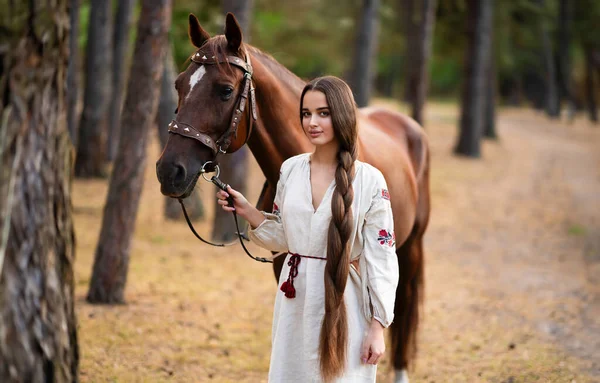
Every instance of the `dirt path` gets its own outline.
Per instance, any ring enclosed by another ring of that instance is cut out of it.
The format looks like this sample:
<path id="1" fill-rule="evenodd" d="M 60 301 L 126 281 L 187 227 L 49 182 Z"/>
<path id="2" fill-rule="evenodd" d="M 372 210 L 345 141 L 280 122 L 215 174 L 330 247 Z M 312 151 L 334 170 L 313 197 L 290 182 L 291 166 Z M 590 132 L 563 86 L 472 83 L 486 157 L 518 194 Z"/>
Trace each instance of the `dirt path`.
<path id="1" fill-rule="evenodd" d="M 600 132 L 588 126 L 568 126 L 550 122 L 529 112 L 505 111 L 499 120 L 501 142 L 484 145 L 484 160 L 475 162 L 446 156 L 452 140 L 448 135 L 432 137 L 432 145 L 438 154 L 434 158 L 434 210 L 432 224 L 427 235 L 429 291 L 428 319 L 423 338 L 428 338 L 427 327 L 446 322 L 450 328 L 476 336 L 471 339 L 474 354 L 497 353 L 497 363 L 506 364 L 505 372 L 499 377 L 508 380 L 511 376 L 520 381 L 535 381 L 537 372 L 524 374 L 518 364 L 540 356 L 541 341 L 557 348 L 548 354 L 556 359 L 547 361 L 548 372 L 541 375 L 543 381 L 567 381 L 559 371 L 563 366 L 574 371 L 586 371 L 600 380 L 600 235 Z M 578 368 L 565 360 L 565 356 L 573 356 L 581 362 Z M 444 309 L 442 316 L 436 304 L 437 300 Z M 497 339 L 505 339 L 504 344 L 494 344 Z M 435 283 L 442 280 L 449 280 L 441 285 Z M 464 287 L 457 291 L 455 285 Z M 450 365 L 452 356 L 447 354 Z M 443 114 L 439 119 L 444 124 Z"/>
<path id="2" fill-rule="evenodd" d="M 456 135 L 456 107 L 437 105 L 428 109 L 428 129 L 433 155 L 432 189 L 433 213 L 426 239 L 427 258 L 425 318 L 420 336 L 420 352 L 412 382 L 600 382 L 600 128 L 593 128 L 580 120 L 573 126 L 552 122 L 530 111 L 502 110 L 498 128 L 501 142 L 484 144 L 483 159 L 477 161 L 454 157 L 450 152 Z M 246 259 L 240 249 L 211 249 L 196 243 L 183 224 L 162 221 L 162 200 L 150 161 L 137 225 L 127 291 L 128 305 L 113 307 L 92 306 L 84 303 L 106 190 L 105 182 L 75 182 L 74 201 L 78 248 L 76 274 L 82 360 L 82 381 L 171 381 L 266 382 L 270 345 L 270 326 L 275 285 L 269 268 Z M 258 168 L 252 167 L 251 178 L 257 192 L 263 181 Z M 208 233 L 212 205 L 207 206 L 209 219 L 197 227 L 204 233 Z M 390 378 L 384 361 L 378 381 L 386 382 Z M 205 200 L 212 200 L 212 188 L 201 191 Z M 153 147 L 151 157 L 156 158 L 158 149 Z"/>

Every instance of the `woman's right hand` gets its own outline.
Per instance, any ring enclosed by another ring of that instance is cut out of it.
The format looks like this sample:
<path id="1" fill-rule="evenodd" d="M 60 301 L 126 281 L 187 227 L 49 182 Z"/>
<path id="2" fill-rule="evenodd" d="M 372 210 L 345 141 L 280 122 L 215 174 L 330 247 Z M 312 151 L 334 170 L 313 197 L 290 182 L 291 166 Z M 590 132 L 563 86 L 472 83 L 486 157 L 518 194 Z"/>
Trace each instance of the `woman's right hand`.
<path id="1" fill-rule="evenodd" d="M 229 212 L 235 211 L 240 216 L 244 218 L 252 228 L 258 227 L 265 219 L 264 215 L 247 201 L 245 197 L 239 192 L 228 186 L 227 192 L 220 190 L 217 192 L 218 204 L 222 206 L 223 210 Z M 231 195 L 233 199 L 233 207 L 228 206 L 227 197 Z"/>
<path id="2" fill-rule="evenodd" d="M 244 216 L 250 205 L 249 203 L 243 195 L 229 186 L 228 187 L 227 192 L 219 190 L 216 195 L 218 200 L 218 204 L 222 206 L 223 210 L 229 212 L 235 211 L 239 215 Z M 230 195 L 233 199 L 234 207 L 229 207 L 227 199 Z"/>

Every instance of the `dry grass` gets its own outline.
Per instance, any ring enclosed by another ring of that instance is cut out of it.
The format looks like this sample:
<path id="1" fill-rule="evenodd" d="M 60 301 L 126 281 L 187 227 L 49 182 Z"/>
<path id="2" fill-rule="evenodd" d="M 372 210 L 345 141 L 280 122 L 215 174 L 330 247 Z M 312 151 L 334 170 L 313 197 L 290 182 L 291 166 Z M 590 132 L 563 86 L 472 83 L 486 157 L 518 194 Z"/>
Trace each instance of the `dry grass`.
<path id="1" fill-rule="evenodd" d="M 503 110 L 499 122 L 500 142 L 483 144 L 484 159 L 474 161 L 450 155 L 456 134 L 456 106 L 438 105 L 429 108 L 427 115 L 433 163 L 432 178 L 433 213 L 427 237 L 427 292 L 419 355 L 412 382 L 590 382 L 599 380 L 598 292 L 600 269 L 598 200 L 600 191 L 599 158 L 600 129 L 593 129 L 581 120 L 570 126 L 552 122 L 529 111 Z M 107 188 L 106 181 L 76 181 L 74 188 L 75 223 L 77 239 L 76 288 L 81 354 L 81 380 L 85 382 L 135 382 L 164 381 L 191 382 L 264 382 L 268 371 L 272 307 L 276 288 L 270 267 L 249 260 L 239 247 L 221 249 L 208 247 L 195 240 L 184 224 L 164 221 L 162 211 L 163 200 L 153 171 L 158 147 L 154 142 L 150 149 L 146 180 L 132 250 L 125 306 L 92 306 L 85 301 Z M 207 207 L 208 218 L 197 226 L 201 233 L 210 233 L 213 188 L 203 183 L 200 190 Z M 255 200 L 264 179 L 255 164 L 251 172 L 251 200 Z M 383 361 L 379 381 L 389 381 L 388 361 Z M 263 252 L 252 245 L 252 252 Z"/>

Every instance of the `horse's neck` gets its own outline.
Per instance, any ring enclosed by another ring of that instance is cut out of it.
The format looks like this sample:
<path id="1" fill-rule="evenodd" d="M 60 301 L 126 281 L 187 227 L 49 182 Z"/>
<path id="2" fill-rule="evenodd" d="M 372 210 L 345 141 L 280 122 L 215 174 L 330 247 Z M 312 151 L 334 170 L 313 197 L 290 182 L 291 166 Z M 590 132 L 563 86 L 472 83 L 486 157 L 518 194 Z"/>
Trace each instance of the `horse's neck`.
<path id="1" fill-rule="evenodd" d="M 272 182 L 278 179 L 280 167 L 283 161 L 291 156 L 311 150 L 311 146 L 301 129 L 299 121 L 299 102 L 303 84 L 301 80 L 282 69 L 282 73 L 275 73 L 272 69 L 279 65 L 271 59 L 258 54 L 252 54 L 257 105 L 259 112 L 259 118 L 248 144 L 267 179 Z"/>

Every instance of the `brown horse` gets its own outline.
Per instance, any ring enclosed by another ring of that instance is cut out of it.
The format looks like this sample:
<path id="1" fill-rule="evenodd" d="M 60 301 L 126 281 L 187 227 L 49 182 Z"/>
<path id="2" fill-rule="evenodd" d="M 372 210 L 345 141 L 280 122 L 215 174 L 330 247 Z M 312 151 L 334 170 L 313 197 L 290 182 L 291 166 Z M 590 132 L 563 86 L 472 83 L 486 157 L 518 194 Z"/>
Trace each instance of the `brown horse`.
<path id="1" fill-rule="evenodd" d="M 267 211 L 271 208 L 282 162 L 289 157 L 313 150 L 299 123 L 300 95 L 305 83 L 268 55 L 242 42 L 242 32 L 234 16 L 228 13 L 224 35 L 211 37 L 202 28 L 194 15 L 189 17 L 189 35 L 192 42 L 198 49 L 187 69 L 178 76 L 175 85 L 179 96 L 177 121 L 171 124 L 169 139 L 157 163 L 157 173 L 163 195 L 179 198 L 187 196 L 194 187 L 203 167 L 221 151 L 233 152 L 247 143 L 267 179 L 258 208 Z M 416 335 L 423 292 L 424 265 L 422 239 L 428 222 L 430 206 L 429 193 L 429 156 L 427 140 L 422 129 L 414 120 L 397 112 L 376 108 L 364 108 L 359 110 L 359 159 L 373 165 L 382 171 L 387 181 L 393 208 L 400 273 L 395 310 L 395 320 L 391 327 L 391 352 L 398 382 L 406 380 L 406 369 L 416 352 Z M 274 265 L 276 276 L 280 272 L 284 257 L 277 257 Z"/>

